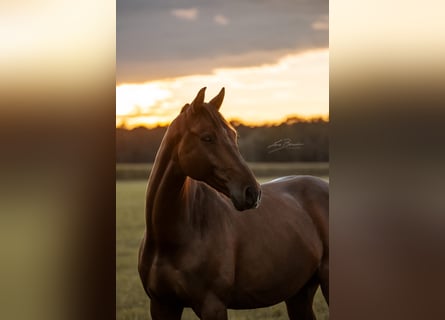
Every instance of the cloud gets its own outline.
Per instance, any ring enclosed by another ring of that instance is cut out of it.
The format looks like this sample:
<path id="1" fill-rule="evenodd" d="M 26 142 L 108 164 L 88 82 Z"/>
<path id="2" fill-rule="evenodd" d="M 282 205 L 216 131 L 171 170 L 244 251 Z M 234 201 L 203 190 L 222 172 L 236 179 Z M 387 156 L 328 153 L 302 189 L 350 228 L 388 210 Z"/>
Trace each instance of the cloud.
<path id="1" fill-rule="evenodd" d="M 217 14 L 219 15 L 215 15 L 213 20 L 216 24 L 224 26 L 228 24 L 229 22 L 229 20 L 223 15 Z"/>
<path id="2" fill-rule="evenodd" d="M 329 30 L 329 21 L 327 16 L 323 16 L 312 23 L 311 26 L 313 30 Z"/>
<path id="3" fill-rule="evenodd" d="M 196 20 L 198 16 L 198 12 L 199 13 L 197 8 L 190 8 L 188 9 L 174 9 L 170 11 L 172 15 L 180 19 L 192 21 Z"/>
<path id="4" fill-rule="evenodd" d="M 195 1 L 187 7 L 181 0 L 152 0 L 148 1 L 132 0 L 118 0 L 117 5 L 117 46 L 116 50 L 117 68 L 117 83 L 132 82 L 140 82 L 199 73 L 210 73 L 214 68 L 248 66 L 273 62 L 284 53 L 299 52 L 320 48 L 327 48 L 329 44 L 328 19 L 329 2 L 325 0 L 298 1 L 292 0 L 268 1 L 235 0 L 217 1 Z M 253 60 L 248 58 L 254 56 Z"/>

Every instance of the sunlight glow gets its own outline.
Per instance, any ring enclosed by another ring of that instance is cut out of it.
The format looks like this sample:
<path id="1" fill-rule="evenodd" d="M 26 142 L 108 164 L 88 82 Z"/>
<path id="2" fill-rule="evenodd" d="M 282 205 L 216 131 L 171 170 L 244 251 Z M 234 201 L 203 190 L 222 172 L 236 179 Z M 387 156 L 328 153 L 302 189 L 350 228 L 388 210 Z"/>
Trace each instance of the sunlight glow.
<path id="1" fill-rule="evenodd" d="M 206 86 L 206 101 L 210 100 L 222 87 L 226 87 L 226 97 L 221 111 L 227 119 L 237 119 L 249 124 L 273 123 L 283 121 L 287 116 L 296 115 L 303 117 L 313 117 L 320 116 L 327 119 L 329 112 L 329 53 L 327 49 L 289 55 L 282 58 L 276 63 L 251 67 L 215 69 L 211 75 L 194 75 L 159 81 L 140 84 L 123 84 L 117 86 L 116 97 L 117 101 L 116 112 L 116 126 L 123 125 L 130 128 L 141 125 L 152 126 L 159 124 L 167 124 L 175 118 L 184 104 L 192 101 L 199 89 Z"/>
<path id="2" fill-rule="evenodd" d="M 159 102 L 171 96 L 171 92 L 162 88 L 156 83 L 143 83 L 145 84 L 133 85 L 121 85 L 116 88 L 116 115 L 120 116 L 125 115 L 131 116 L 147 112 L 150 112 L 150 108 L 154 107 Z"/>

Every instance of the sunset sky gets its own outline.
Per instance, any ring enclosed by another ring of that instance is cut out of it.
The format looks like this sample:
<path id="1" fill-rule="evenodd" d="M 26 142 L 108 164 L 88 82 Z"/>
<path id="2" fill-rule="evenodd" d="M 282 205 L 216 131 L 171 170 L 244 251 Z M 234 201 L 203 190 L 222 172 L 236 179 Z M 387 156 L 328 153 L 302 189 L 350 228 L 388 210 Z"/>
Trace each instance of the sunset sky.
<path id="1" fill-rule="evenodd" d="M 200 88 L 207 87 L 206 101 L 210 100 L 222 87 L 226 87 L 226 97 L 220 112 L 228 119 L 238 119 L 249 124 L 279 122 L 292 115 L 307 117 L 320 116 L 327 118 L 329 111 L 328 1 L 311 0 L 251 1 L 247 0 L 209 1 L 199 1 L 159 0 L 143 2 L 135 0 L 117 0 L 117 76 L 116 99 L 116 125 L 125 124 L 129 128 L 141 125 L 150 126 L 168 123 L 175 118 L 182 106 L 193 99 Z"/>

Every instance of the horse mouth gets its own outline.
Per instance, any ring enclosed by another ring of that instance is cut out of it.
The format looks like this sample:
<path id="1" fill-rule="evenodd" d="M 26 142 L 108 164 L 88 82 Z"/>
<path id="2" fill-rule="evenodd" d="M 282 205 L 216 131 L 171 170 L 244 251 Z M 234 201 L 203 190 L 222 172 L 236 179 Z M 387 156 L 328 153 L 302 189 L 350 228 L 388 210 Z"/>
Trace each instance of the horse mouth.
<path id="1" fill-rule="evenodd" d="M 238 211 L 243 211 L 258 208 L 260 204 L 261 200 L 261 187 L 257 184 L 252 185 L 248 185 L 243 188 L 239 188 L 238 186 L 232 185 L 225 179 L 217 177 L 211 181 L 210 185 L 216 190 L 229 198 L 234 206 Z"/>
<path id="2" fill-rule="evenodd" d="M 253 190 L 253 188 L 249 187 L 247 187 L 244 192 L 244 194 L 242 200 L 240 201 L 233 195 L 229 196 L 235 208 L 239 211 L 243 211 L 251 209 L 255 209 L 259 207 L 261 202 L 261 189 Z"/>

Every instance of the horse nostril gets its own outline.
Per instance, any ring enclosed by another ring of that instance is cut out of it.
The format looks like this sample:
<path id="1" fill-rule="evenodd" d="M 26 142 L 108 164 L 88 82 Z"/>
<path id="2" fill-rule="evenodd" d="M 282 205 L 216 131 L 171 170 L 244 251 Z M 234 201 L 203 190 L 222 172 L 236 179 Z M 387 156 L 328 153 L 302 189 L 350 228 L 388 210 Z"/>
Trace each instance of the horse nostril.
<path id="1" fill-rule="evenodd" d="M 248 186 L 245 190 L 245 197 L 246 205 L 250 208 L 256 205 L 259 196 L 258 192 L 254 191 L 256 190 L 250 186 Z"/>

